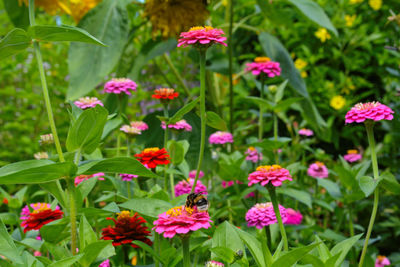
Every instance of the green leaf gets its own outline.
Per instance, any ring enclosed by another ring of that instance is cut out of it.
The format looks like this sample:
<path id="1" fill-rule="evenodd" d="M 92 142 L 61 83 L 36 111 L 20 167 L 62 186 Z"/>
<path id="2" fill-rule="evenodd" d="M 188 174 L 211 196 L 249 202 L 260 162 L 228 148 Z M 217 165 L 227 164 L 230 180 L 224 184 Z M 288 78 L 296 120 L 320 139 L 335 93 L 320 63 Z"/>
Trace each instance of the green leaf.
<path id="1" fill-rule="evenodd" d="M 292 97 L 279 102 L 279 103 L 275 104 L 277 105 L 272 109 L 276 112 L 283 112 L 287 110 L 289 108 L 295 103 L 297 103 L 303 99 L 303 97 Z"/>
<path id="2" fill-rule="evenodd" d="M 82 259 L 83 254 L 78 254 L 80 255 L 71 256 L 67 258 L 65 258 L 61 260 L 51 263 L 53 264 L 48 265 L 48 267 L 68 267 L 73 266 L 73 264 L 79 260 L 81 257 Z"/>
<path id="3" fill-rule="evenodd" d="M 278 188 L 277 192 L 288 196 L 293 198 L 306 205 L 310 208 L 312 208 L 312 199 L 310 193 L 309 193 L 305 191 L 298 190 L 291 188 Z"/>
<path id="4" fill-rule="evenodd" d="M 341 266 L 341 265 L 349 251 L 356 243 L 361 237 L 364 234 L 361 234 L 354 236 L 342 241 L 334 246 L 330 251 L 332 255 L 340 254 L 340 255 L 335 264 L 336 267 Z"/>
<path id="5" fill-rule="evenodd" d="M 235 252 L 229 248 L 225 247 L 214 247 L 209 250 L 220 259 L 225 262 L 230 263 L 234 261 Z"/>
<path id="6" fill-rule="evenodd" d="M 0 218 L 0 254 L 8 258 L 15 263 L 20 264 L 24 263 L 20 259 L 19 251 L 8 233 L 6 228 L 2 220 Z"/>
<path id="7" fill-rule="evenodd" d="M 321 186 L 326 189 L 331 196 L 337 199 L 341 197 L 341 192 L 339 186 L 339 185 L 334 182 L 327 179 L 317 179 L 318 185 Z"/>
<path id="8" fill-rule="evenodd" d="M 80 246 L 78 247 L 82 250 L 86 248 L 85 247 L 97 241 L 97 237 L 95 232 L 94 232 L 92 227 L 89 223 L 84 215 L 82 215 L 81 218 L 79 225 L 79 242 Z"/>
<path id="9" fill-rule="evenodd" d="M 384 188 L 388 191 L 394 194 L 399 195 L 400 195 L 400 185 L 395 176 L 388 171 L 384 171 L 386 172 L 381 173 L 380 178 L 382 179 L 381 184 L 382 182 L 382 187 Z"/>
<path id="10" fill-rule="evenodd" d="M 83 250 L 83 254 L 81 258 L 79 259 L 79 263 L 84 267 L 89 267 L 96 259 L 102 252 L 104 250 L 108 247 L 114 250 L 114 254 L 112 255 L 115 255 L 115 251 L 113 247 L 112 244 L 112 240 L 103 240 L 101 241 L 97 241 L 86 246 Z"/>
<path id="11" fill-rule="evenodd" d="M 181 163 L 184 159 L 185 154 L 185 150 L 182 144 L 183 143 L 178 142 L 174 140 L 170 140 L 167 144 L 168 149 L 167 149 L 171 158 L 171 162 L 175 165 L 177 165 Z"/>
<path id="12" fill-rule="evenodd" d="M 80 42 L 93 44 L 103 46 L 107 46 L 86 31 L 77 27 L 65 25 L 58 26 L 52 25 L 36 25 L 28 28 L 28 34 L 32 39 L 36 39 L 38 41 L 50 41 L 52 42 L 63 41 Z"/>
<path id="13" fill-rule="evenodd" d="M 196 106 L 200 99 L 201 98 L 196 98 L 196 99 L 190 102 L 180 109 L 169 119 L 168 124 L 173 124 L 182 119 L 183 116 L 192 110 Z"/>
<path id="14" fill-rule="evenodd" d="M 206 121 L 207 125 L 218 130 L 223 131 L 227 131 L 227 127 L 226 122 L 216 113 L 211 111 L 207 111 L 209 112 L 206 112 Z"/>
<path id="15" fill-rule="evenodd" d="M 137 245 L 147 252 L 151 254 L 152 256 L 158 260 L 165 266 L 166 266 L 164 259 L 160 257 L 158 253 L 155 252 L 153 248 L 148 245 L 147 244 L 140 241 L 132 241 L 132 243 Z"/>
<path id="16" fill-rule="evenodd" d="M 104 127 L 107 120 L 108 112 L 104 107 L 98 105 L 93 108 L 86 109 L 72 125 L 69 130 L 67 139 L 66 144 L 67 150 L 71 152 L 75 151 L 79 149 L 81 152 L 89 154 L 93 152 L 98 146 L 100 142 Z"/>
<path id="17" fill-rule="evenodd" d="M 103 140 L 114 130 L 120 126 L 123 122 L 123 121 L 121 117 L 122 116 L 118 116 L 114 118 L 107 121 L 104 127 L 104 128 L 101 139 Z"/>
<path id="18" fill-rule="evenodd" d="M 43 183 L 40 184 L 40 187 L 44 189 L 46 191 L 54 196 L 58 201 L 61 205 L 61 206 L 66 207 L 65 202 L 65 194 L 61 187 L 61 186 L 58 182 L 54 181 L 53 182 Z"/>
<path id="19" fill-rule="evenodd" d="M 165 212 L 171 208 L 172 208 L 172 205 L 168 202 L 157 199 L 148 198 L 144 199 L 136 198 L 138 199 L 132 199 L 124 203 L 118 205 L 123 208 L 132 210 L 139 213 L 141 215 L 145 215 L 150 217 L 157 218 L 159 214 Z"/>
<path id="20" fill-rule="evenodd" d="M 332 255 L 328 248 L 325 244 L 319 237 L 320 236 L 315 236 L 315 239 L 318 245 L 317 247 L 319 254 L 321 260 L 325 262 L 328 258 L 332 257 Z"/>
<path id="21" fill-rule="evenodd" d="M 331 22 L 329 18 L 324 11 L 315 1 L 311 0 L 288 0 L 289 2 L 295 6 L 308 18 L 322 27 L 327 29 L 329 30 L 337 36 L 338 36 L 338 33 L 336 29 Z"/>
<path id="22" fill-rule="evenodd" d="M 259 267 L 266 267 L 264 257 L 268 258 L 266 259 L 269 267 L 272 263 L 272 256 L 270 252 L 268 251 L 264 253 L 261 248 L 261 244 L 257 239 L 257 238 L 248 233 L 244 231 L 239 229 L 235 229 L 236 231 L 239 235 L 241 239 L 246 245 L 253 257 Z"/>
<path id="23" fill-rule="evenodd" d="M 380 178 L 378 181 L 373 180 L 375 179 L 369 176 L 363 176 L 359 178 L 359 185 L 362 191 L 364 192 L 365 196 L 366 197 L 367 197 L 372 194 L 379 183 L 380 182 Z"/>
<path id="24" fill-rule="evenodd" d="M 244 98 L 247 100 L 249 100 L 258 105 L 263 107 L 265 111 L 266 110 L 272 110 L 274 108 L 275 104 L 275 103 L 269 101 L 261 98 L 260 97 L 248 96 Z"/>
<path id="25" fill-rule="evenodd" d="M 24 29 L 25 30 L 28 28 L 29 24 L 29 12 L 28 7 L 24 4 L 19 5 L 19 1 L 11 0 L 3 0 L 5 10 L 7 11 L 8 16 L 14 25 L 15 27 Z"/>
<path id="26" fill-rule="evenodd" d="M 0 59 L 3 59 L 7 57 L 18 53 L 30 46 L 32 42 L 25 31 L 24 30 L 19 28 L 14 28 L 16 29 L 11 30 L 4 38 L 0 40 Z"/>
<path id="27" fill-rule="evenodd" d="M 288 83 L 288 82 L 287 78 L 285 81 L 280 84 L 277 88 L 274 98 L 275 103 L 277 103 L 282 100 L 284 93 L 284 91 Z"/>
<path id="28" fill-rule="evenodd" d="M 43 183 L 55 180 L 73 175 L 76 171 L 76 167 L 72 162 L 55 163 L 49 160 L 30 160 L 9 164 L 1 168 L 0 169 L 0 184 L 30 184 Z"/>
<path id="29" fill-rule="evenodd" d="M 277 149 L 282 148 L 291 141 L 291 138 L 281 137 L 277 139 L 279 140 L 269 139 L 265 139 L 261 142 L 252 143 L 252 146 L 260 147 L 267 151 L 272 151 Z"/>
<path id="30" fill-rule="evenodd" d="M 79 23 L 78 27 L 85 30 L 108 45 L 108 47 L 94 46 L 90 44 L 78 43 L 71 43 L 68 58 L 68 62 L 70 77 L 69 87 L 67 93 L 67 100 L 73 100 L 85 95 L 95 88 L 98 84 L 102 82 L 105 76 L 111 72 L 119 61 L 128 38 L 129 30 L 129 20 L 128 13 L 125 7 L 125 1 L 104 0 L 98 5 L 87 13 Z"/>
<path id="31" fill-rule="evenodd" d="M 70 251 L 66 247 L 57 245 L 46 241 L 43 245 L 43 246 L 54 258 L 55 261 L 60 260 L 70 256 L 72 256 Z"/>
<path id="32" fill-rule="evenodd" d="M 312 244 L 307 246 L 293 249 L 285 254 L 281 255 L 281 257 L 276 261 L 272 264 L 272 267 L 290 267 L 300 260 L 313 249 L 319 244 Z"/>
<path id="33" fill-rule="evenodd" d="M 323 261 L 317 257 L 310 254 L 306 254 L 301 260 L 301 263 L 306 264 L 311 264 L 315 267 L 325 266 Z"/>
<path id="34" fill-rule="evenodd" d="M 40 228 L 40 233 L 42 238 L 48 242 L 55 243 L 57 243 L 63 240 L 69 236 L 70 236 L 68 227 L 67 226 L 69 222 L 67 218 L 62 218 L 64 219 L 57 220 L 45 225 Z"/>

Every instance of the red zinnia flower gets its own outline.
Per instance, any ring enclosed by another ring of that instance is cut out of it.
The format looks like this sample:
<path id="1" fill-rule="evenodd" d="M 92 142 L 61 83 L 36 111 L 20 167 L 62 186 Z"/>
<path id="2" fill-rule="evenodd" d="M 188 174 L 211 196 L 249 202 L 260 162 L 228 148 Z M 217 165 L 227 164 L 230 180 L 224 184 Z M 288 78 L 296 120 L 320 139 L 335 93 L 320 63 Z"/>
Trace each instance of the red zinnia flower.
<path id="1" fill-rule="evenodd" d="M 164 100 L 171 100 L 178 97 L 179 95 L 179 93 L 177 92 L 174 91 L 176 90 L 169 88 L 161 88 L 155 90 L 153 96 L 152 94 L 152 98 Z"/>
<path id="2" fill-rule="evenodd" d="M 21 223 L 21 226 L 24 227 L 24 233 L 31 230 L 38 230 L 43 226 L 51 222 L 62 218 L 63 214 L 64 213 L 60 210 L 56 209 L 57 210 L 53 210 L 45 206 L 45 207 L 35 210 L 33 212 L 29 214 L 29 218 Z"/>
<path id="3" fill-rule="evenodd" d="M 107 220 L 113 220 L 115 224 L 114 228 L 110 226 L 102 229 L 102 235 L 101 239 L 106 240 L 113 240 L 113 246 L 119 246 L 125 244 L 130 244 L 134 248 L 140 248 L 131 242 L 137 240 L 145 243 L 151 246 L 153 242 L 146 236 L 150 236 L 150 232 L 147 226 L 143 225 L 147 222 L 143 218 L 136 213 L 131 217 L 129 211 L 123 211 L 120 213 L 116 213 L 118 214 L 117 221 L 113 218 L 107 218 Z"/>
<path id="4" fill-rule="evenodd" d="M 169 158 L 170 160 L 170 157 L 168 153 L 165 149 L 165 148 L 160 149 L 156 147 L 152 148 L 147 148 L 142 151 L 142 153 L 133 155 L 142 163 L 142 164 L 147 166 L 149 168 L 156 168 L 157 165 L 165 165 L 170 163 Z"/>
<path id="5" fill-rule="evenodd" d="M 8 199 L 4 197 L 3 200 L 3 204 L 7 205 L 9 203 Z"/>

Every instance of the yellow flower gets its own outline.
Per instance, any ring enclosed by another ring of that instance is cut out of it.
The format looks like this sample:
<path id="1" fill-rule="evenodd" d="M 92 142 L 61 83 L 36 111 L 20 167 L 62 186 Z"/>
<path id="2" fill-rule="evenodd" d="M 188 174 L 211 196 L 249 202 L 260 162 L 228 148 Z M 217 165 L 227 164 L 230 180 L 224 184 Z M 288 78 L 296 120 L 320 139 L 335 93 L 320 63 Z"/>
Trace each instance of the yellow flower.
<path id="1" fill-rule="evenodd" d="M 304 78 L 308 77 L 308 73 L 305 71 L 301 71 L 301 73 L 300 73 L 302 78 Z"/>
<path id="2" fill-rule="evenodd" d="M 319 28 L 315 33 L 315 35 L 319 40 L 320 38 L 320 41 L 324 43 L 327 40 L 331 39 L 331 36 L 327 30 L 328 29 L 323 28 Z"/>
<path id="3" fill-rule="evenodd" d="M 179 35 L 182 31 L 186 31 L 194 25 L 203 25 L 205 20 L 209 14 L 203 1 L 203 0 L 147 0 L 145 6 L 144 16 L 148 18 L 152 24 L 152 28 L 153 36 L 157 35 L 160 32 L 164 38 L 175 37 Z"/>
<path id="4" fill-rule="evenodd" d="M 85 14 L 96 6 L 102 1 L 100 0 L 62 0 L 60 1 L 59 2 L 60 8 L 66 13 L 74 18 L 75 22 L 78 23 Z"/>
<path id="5" fill-rule="evenodd" d="M 363 2 L 363 0 L 350 0 L 350 4 L 357 4 Z"/>
<path id="6" fill-rule="evenodd" d="M 330 106 L 335 109 L 338 110 L 339 110 L 345 106 L 346 102 L 345 98 L 340 95 L 338 95 L 331 98 L 330 102 Z"/>
<path id="7" fill-rule="evenodd" d="M 61 11 L 59 5 L 59 1 L 57 0 L 36 0 L 35 3 L 35 7 L 40 7 L 44 9 L 46 13 L 51 14 L 49 15 L 54 15 Z M 22 4 L 22 2 L 27 6 L 29 6 L 29 0 L 18 0 L 20 5 Z"/>
<path id="8" fill-rule="evenodd" d="M 301 70 L 307 66 L 308 64 L 307 62 L 302 59 L 298 58 L 299 59 L 296 59 L 294 63 L 295 67 L 299 70 Z"/>
<path id="9" fill-rule="evenodd" d="M 376 10 L 376 11 L 380 9 L 382 5 L 382 0 L 369 0 L 369 4 L 372 9 Z"/>
<path id="10" fill-rule="evenodd" d="M 356 19 L 356 15 L 345 15 L 346 26 L 348 27 L 352 27 L 354 23 L 354 22 Z"/>

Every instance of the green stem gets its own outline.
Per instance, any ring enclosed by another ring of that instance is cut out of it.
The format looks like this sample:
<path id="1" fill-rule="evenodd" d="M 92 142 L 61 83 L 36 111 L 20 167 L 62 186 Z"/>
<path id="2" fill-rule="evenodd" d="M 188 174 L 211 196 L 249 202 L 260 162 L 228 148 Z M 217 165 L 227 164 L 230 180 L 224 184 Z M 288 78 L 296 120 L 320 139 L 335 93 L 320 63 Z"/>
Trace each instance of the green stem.
<path id="1" fill-rule="evenodd" d="M 285 229 L 283 224 L 279 209 L 279 203 L 278 205 L 275 189 L 275 187 L 271 185 L 267 187 L 268 190 L 270 195 L 274 210 L 278 223 L 284 244 L 284 250 L 287 251 L 288 251 L 288 242 Z"/>
<path id="2" fill-rule="evenodd" d="M 367 250 L 368 244 L 370 238 L 374 223 L 378 207 L 379 201 L 379 189 L 380 188 L 376 187 L 374 193 L 374 198 L 373 207 L 368 227 L 366 236 L 358 266 L 361 267 L 363 266 L 364 261 Z M 375 142 L 373 130 L 373 123 L 371 122 L 366 122 L 365 125 L 366 127 L 367 135 L 370 147 L 372 165 L 375 183 L 378 180 L 379 176 L 379 172 L 377 159 L 375 147 Z"/>
<path id="3" fill-rule="evenodd" d="M 200 107 L 201 129 L 201 137 L 199 155 L 197 169 L 195 178 L 191 191 L 191 193 L 193 193 L 195 189 L 199 175 L 202 164 L 204 153 L 205 144 L 206 124 L 206 114 L 205 97 L 206 75 L 205 71 L 206 59 L 206 50 L 199 50 L 200 54 Z"/>
<path id="4" fill-rule="evenodd" d="M 278 139 L 278 118 L 276 114 L 277 113 L 273 113 L 274 132 L 274 139 L 277 143 Z M 277 148 L 274 152 L 275 156 L 275 160 L 276 164 L 279 164 L 279 155 L 278 150 Z"/>
<path id="5" fill-rule="evenodd" d="M 160 255 L 159 247 L 160 245 L 160 239 L 158 234 L 156 233 L 155 232 L 154 244 L 155 250 L 158 255 Z M 155 267 L 159 267 L 160 265 L 160 264 L 157 258 L 155 258 Z"/>
<path id="6" fill-rule="evenodd" d="M 272 249 L 272 239 L 270 226 L 266 226 L 264 227 L 266 232 L 267 244 L 268 248 Z"/>
<path id="7" fill-rule="evenodd" d="M 270 240 L 267 236 L 266 228 L 269 226 L 264 226 L 261 231 L 260 236 L 262 248 L 263 254 L 266 255 L 268 254 L 269 248 L 267 244 L 268 240 Z M 267 261 L 267 257 L 264 257 L 265 261 L 265 266 L 269 266 L 268 262 Z"/>
<path id="8" fill-rule="evenodd" d="M 264 129 L 263 122 L 263 113 L 264 109 L 262 105 L 260 103 L 259 108 L 259 120 L 258 127 L 259 129 L 258 133 L 258 137 L 259 141 L 261 141 L 263 136 L 263 127 Z M 263 99 L 264 97 L 264 76 L 265 75 L 261 74 L 261 83 L 260 98 Z"/>
<path id="9" fill-rule="evenodd" d="M 354 232 L 353 217 L 353 215 L 352 208 L 351 203 L 348 208 L 349 210 L 349 227 L 350 237 L 353 237 L 355 233 Z"/>
<path id="10" fill-rule="evenodd" d="M 74 181 L 72 178 L 68 179 L 67 178 L 67 182 L 69 197 L 70 213 L 70 217 L 71 237 L 71 252 L 74 256 L 76 254 L 77 242 L 77 235 L 76 214 L 76 207 L 75 188 Z"/>
<path id="11" fill-rule="evenodd" d="M 178 71 L 173 64 L 168 54 L 164 53 L 163 56 L 165 60 L 171 69 L 173 73 L 176 77 L 179 83 L 182 87 L 189 98 L 191 98 L 191 93 L 187 86 L 186 86 L 182 77 Z"/>
<path id="12" fill-rule="evenodd" d="M 174 176 L 171 172 L 169 176 L 170 181 L 171 193 L 171 198 L 173 199 L 175 198 L 175 194 L 174 185 L 175 187 L 174 182 Z"/>
<path id="13" fill-rule="evenodd" d="M 182 242 L 183 256 L 183 267 L 190 267 L 190 251 L 189 247 L 190 245 L 190 241 L 189 243 L 190 238 L 189 236 L 185 236 L 181 238 Z"/>
<path id="14" fill-rule="evenodd" d="M 230 0 L 229 3 L 229 23 L 228 40 L 228 44 L 229 64 L 229 86 L 230 100 L 229 105 L 230 115 L 230 119 L 229 128 L 231 133 L 233 133 L 233 119 L 234 121 L 233 115 L 234 111 L 233 104 L 233 56 L 233 46 L 232 42 L 233 38 L 232 39 L 233 31 L 233 18 L 234 12 L 233 10 L 234 0 Z"/>
<path id="15" fill-rule="evenodd" d="M 168 127 L 168 123 L 166 122 L 164 134 L 164 148 L 167 149 L 168 136 L 168 132 L 169 128 Z M 167 191 L 168 183 L 168 178 L 167 174 L 168 166 L 167 164 L 164 168 L 164 190 Z M 164 107 L 164 116 L 165 118 L 169 118 L 168 108 L 168 104 L 165 104 Z"/>

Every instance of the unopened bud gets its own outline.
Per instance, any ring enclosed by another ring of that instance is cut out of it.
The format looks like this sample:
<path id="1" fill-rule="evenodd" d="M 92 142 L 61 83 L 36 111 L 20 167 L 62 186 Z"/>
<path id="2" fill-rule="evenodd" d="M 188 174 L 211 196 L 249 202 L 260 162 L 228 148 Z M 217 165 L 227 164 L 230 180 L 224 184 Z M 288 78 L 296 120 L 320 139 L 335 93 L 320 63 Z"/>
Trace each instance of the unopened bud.
<path id="1" fill-rule="evenodd" d="M 239 250 L 236 251 L 234 257 L 236 261 L 241 259 L 243 256 L 243 251 L 239 249 Z"/>
<path id="2" fill-rule="evenodd" d="M 275 85 L 272 85 L 268 86 L 268 88 L 271 93 L 275 93 L 277 90 L 277 86 Z"/>

